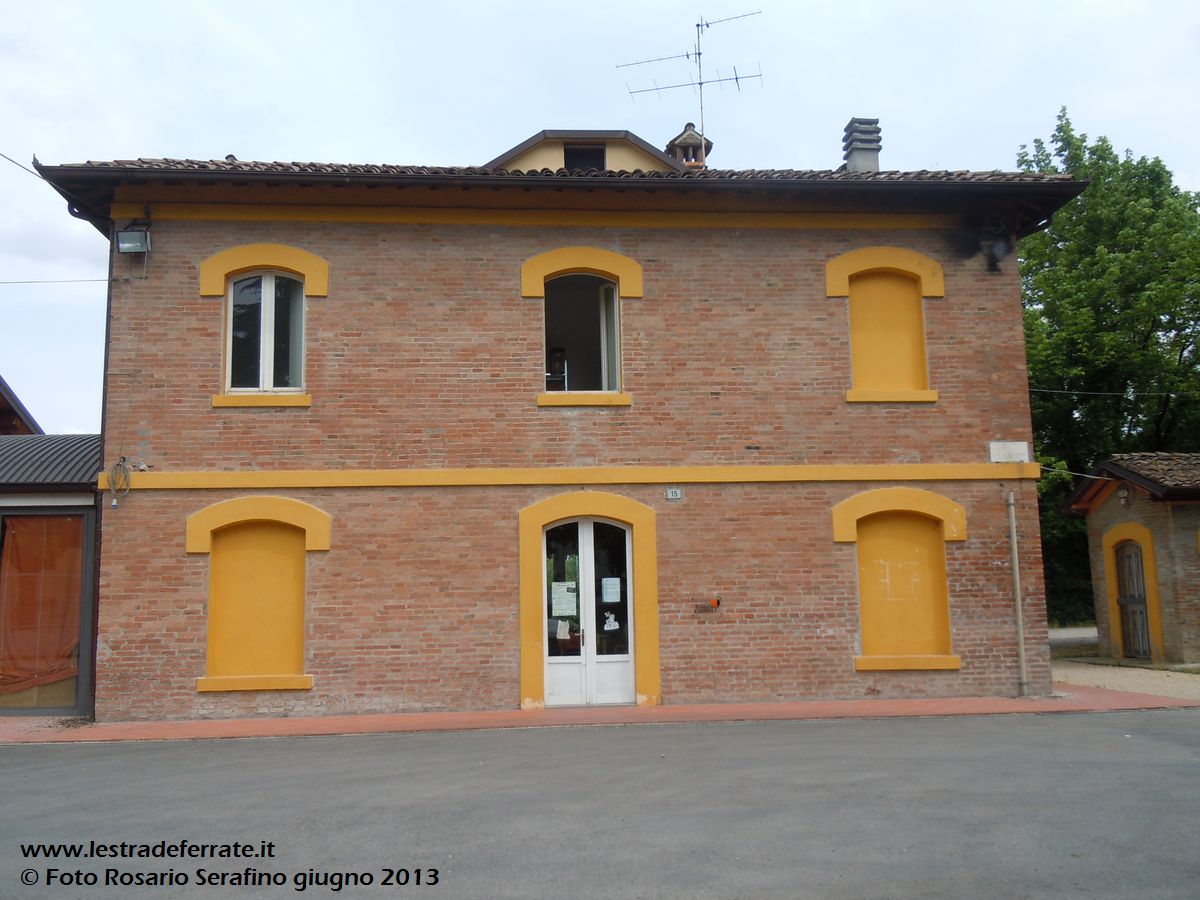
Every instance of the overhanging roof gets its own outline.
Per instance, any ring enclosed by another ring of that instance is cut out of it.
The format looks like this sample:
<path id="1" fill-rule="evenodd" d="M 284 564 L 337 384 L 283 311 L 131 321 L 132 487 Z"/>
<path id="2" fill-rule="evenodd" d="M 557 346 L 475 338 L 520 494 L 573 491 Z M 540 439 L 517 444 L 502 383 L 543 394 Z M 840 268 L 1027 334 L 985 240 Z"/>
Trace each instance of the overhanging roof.
<path id="1" fill-rule="evenodd" d="M 1200 501 L 1200 453 L 1141 452 L 1143 453 L 1115 454 L 1098 464 L 1092 473 L 1093 477 L 1080 484 L 1067 500 L 1072 512 L 1086 513 L 1099 501 L 1105 488 L 1114 481 L 1125 481 L 1142 489 L 1153 501 Z"/>
<path id="2" fill-rule="evenodd" d="M 34 434 L 42 434 L 43 430 L 23 404 L 5 380 L 0 375 L 0 434 L 12 427 L 19 433 L 23 431 Z M 12 426 L 8 425 L 7 420 L 12 420 Z"/>
<path id="3" fill-rule="evenodd" d="M 1087 186 L 1067 175 L 1053 173 L 934 171 L 760 170 L 686 169 L 682 171 L 512 171 L 501 168 L 266 162 L 233 160 L 137 159 L 45 166 L 34 160 L 39 173 L 67 199 L 71 213 L 87 220 L 107 236 L 110 230 L 108 212 L 118 187 L 162 185 L 239 186 L 253 184 L 280 187 L 328 186 L 369 188 L 504 189 L 545 192 L 547 205 L 561 206 L 565 193 L 588 194 L 610 193 L 688 194 L 727 204 L 735 199 L 749 204 L 771 198 L 816 211 L 883 212 L 924 212 L 951 211 L 978 219 L 980 224 L 999 214 L 1020 237 L 1044 227 L 1050 216 Z"/>

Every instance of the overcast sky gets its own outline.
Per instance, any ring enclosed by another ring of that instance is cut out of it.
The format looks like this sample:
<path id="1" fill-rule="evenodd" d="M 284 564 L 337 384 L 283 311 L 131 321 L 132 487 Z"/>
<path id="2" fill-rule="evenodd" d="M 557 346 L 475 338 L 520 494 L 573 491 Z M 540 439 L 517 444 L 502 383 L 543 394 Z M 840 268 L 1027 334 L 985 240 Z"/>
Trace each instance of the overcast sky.
<path id="1" fill-rule="evenodd" d="M 1200 4 L 1167 0 L 905 1 L 720 0 L 700 6 L 673 0 L 579 4 L 533 0 L 440 3 L 217 0 L 127 5 L 59 0 L 52 5 L 6 3 L 0 28 L 0 151 L 27 165 L 34 154 L 45 164 L 143 157 L 212 158 L 446 165 L 481 164 L 544 128 L 628 129 L 660 148 L 689 121 L 700 122 L 693 88 L 630 96 L 629 90 L 674 84 L 695 76 L 687 59 L 619 69 L 617 64 L 691 51 L 697 23 L 761 9 L 762 15 L 716 24 L 703 33 L 705 77 L 763 73 L 736 89 L 705 89 L 705 126 L 715 145 L 709 164 L 722 168 L 833 168 L 840 164 L 842 128 L 851 116 L 878 116 L 883 130 L 883 169 L 1013 169 L 1020 145 L 1050 135 L 1060 106 L 1091 137 L 1107 135 L 1118 149 L 1163 158 L 1182 187 L 1200 191 Z M 64 200 L 37 179 L 0 159 L 0 281 L 102 279 L 68 284 L 0 284 L 0 371 L 47 432 L 98 431 L 100 422 L 107 247 L 97 230 L 68 216 Z"/>

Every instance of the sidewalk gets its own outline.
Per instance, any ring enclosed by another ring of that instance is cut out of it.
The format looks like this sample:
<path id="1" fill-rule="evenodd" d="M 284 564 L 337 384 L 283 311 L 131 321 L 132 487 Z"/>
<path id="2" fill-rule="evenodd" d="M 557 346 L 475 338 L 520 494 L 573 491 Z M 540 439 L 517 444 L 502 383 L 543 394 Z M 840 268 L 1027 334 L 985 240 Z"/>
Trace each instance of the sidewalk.
<path id="1" fill-rule="evenodd" d="M 97 723 L 38 717 L 0 717 L 0 744 L 184 740 L 426 732 L 489 729 L 610 725 L 993 715 L 1100 712 L 1166 708 L 1200 708 L 1200 700 L 1187 700 L 1055 682 L 1055 695 L 1042 698 L 1005 698 L 879 699 L 761 703 L 700 704 L 671 706 L 567 708 L 529 711 L 511 710 L 465 712 L 434 712 L 311 717 Z"/>

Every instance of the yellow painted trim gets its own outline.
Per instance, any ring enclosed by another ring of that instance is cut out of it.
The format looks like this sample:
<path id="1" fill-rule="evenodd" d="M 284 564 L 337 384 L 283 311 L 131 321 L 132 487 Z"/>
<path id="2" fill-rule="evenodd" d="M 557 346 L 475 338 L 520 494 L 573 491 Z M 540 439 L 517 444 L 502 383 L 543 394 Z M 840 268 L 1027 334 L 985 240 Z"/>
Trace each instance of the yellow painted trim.
<path id="1" fill-rule="evenodd" d="M 589 485 L 703 483 L 777 483 L 887 481 L 950 481 L 1037 480 L 1041 470 L 1038 463 L 978 463 L 954 464 L 718 466 L 651 466 L 419 469 L 132 472 L 129 486 L 135 490 L 427 487 L 542 485 Z M 96 476 L 99 490 L 110 489 L 106 472 Z"/>
<path id="2" fill-rule="evenodd" d="M 255 394 L 220 394 L 211 396 L 211 404 L 213 408 L 243 407 L 310 407 L 312 403 L 312 395 L 305 393 L 259 393 Z"/>
<path id="3" fill-rule="evenodd" d="M 914 403 L 919 402 L 926 403 L 938 401 L 938 391 L 932 390 L 899 389 L 895 390 L 865 389 L 851 389 L 846 391 L 845 398 L 847 402 L 857 403 L 876 402 L 897 402 Z"/>
<path id="4" fill-rule="evenodd" d="M 916 278 L 920 285 L 920 292 L 923 297 L 943 297 L 945 293 L 943 269 L 939 263 L 929 257 L 911 250 L 885 246 L 874 246 L 847 252 L 826 262 L 826 294 L 830 297 L 849 297 L 851 276 L 864 272 L 881 270 L 908 275 Z"/>
<path id="5" fill-rule="evenodd" d="M 860 519 L 879 512 L 915 512 L 941 521 L 944 541 L 962 541 L 967 539 L 966 514 L 962 506 L 943 496 L 926 490 L 903 487 L 892 487 L 872 490 L 860 493 L 846 499 L 835 505 L 832 509 L 834 542 L 857 542 L 857 524 Z"/>
<path id="6" fill-rule="evenodd" d="M 1152 531 L 1139 523 L 1127 522 L 1113 526 L 1102 535 L 1102 550 L 1109 619 L 1109 632 L 1112 655 L 1117 658 L 1124 657 L 1123 637 L 1118 600 L 1118 582 L 1116 572 L 1115 547 L 1128 539 L 1138 543 L 1142 549 L 1147 607 L 1147 616 L 1152 662 L 1165 662 L 1155 547 Z"/>
<path id="7" fill-rule="evenodd" d="M 412 224 L 658 228 L 743 228 L 796 229 L 829 228 L 860 229 L 931 229 L 952 228 L 961 224 L 960 217 L 945 215 L 899 214 L 697 212 L 675 211 L 633 211 L 453 208 L 375 206 L 339 206 L 260 204 L 151 203 L 154 220 L 345 222 L 380 224 Z M 147 203 L 114 203 L 110 214 L 113 219 L 139 218 Z"/>
<path id="8" fill-rule="evenodd" d="M 537 406 L 542 407 L 608 406 L 630 406 L 632 402 L 631 395 L 626 392 L 563 392 L 546 392 L 537 394 Z"/>
<path id="9" fill-rule="evenodd" d="M 908 670 L 961 670 L 961 658 L 956 655 L 913 655 L 911 656 L 855 656 L 855 667 L 857 671 Z"/>
<path id="10" fill-rule="evenodd" d="M 202 692 L 281 690 L 307 690 L 312 688 L 314 679 L 309 673 L 302 675 L 263 675 L 241 676 L 204 676 L 196 679 L 196 691 Z"/>
<path id="11" fill-rule="evenodd" d="M 305 297 L 328 296 L 329 264 L 325 259 L 302 249 L 286 245 L 269 243 L 255 243 L 228 248 L 204 259 L 199 266 L 200 296 L 225 296 L 227 278 L 237 273 L 256 269 L 280 269 L 301 276 L 304 280 Z"/>
<path id="12" fill-rule="evenodd" d="M 617 284 L 619 296 L 623 298 L 639 298 L 643 296 L 643 277 L 641 265 L 633 259 L 605 249 L 587 246 L 571 246 L 548 251 L 525 260 L 521 267 L 521 296 L 531 298 L 541 298 L 545 296 L 545 281 L 569 274 L 588 274 L 608 278 Z"/>
<path id="13" fill-rule="evenodd" d="M 211 553 L 212 533 L 229 525 L 251 521 L 274 521 L 294 526 L 305 531 L 305 547 L 309 552 L 330 550 L 331 519 L 328 513 L 302 501 L 276 496 L 257 495 L 222 501 L 207 507 L 189 516 L 186 521 L 186 553 Z"/>
<path id="14" fill-rule="evenodd" d="M 593 491 L 578 491 L 549 498 L 525 508 L 518 513 L 520 576 L 519 602 L 520 662 L 520 704 L 523 709 L 543 708 L 544 702 L 544 602 L 543 591 L 544 571 L 542 534 L 545 527 L 561 520 L 585 517 L 606 518 L 631 527 L 633 590 L 635 696 L 638 705 L 658 705 L 661 701 L 657 575 L 656 513 L 652 508 L 616 494 Z"/>

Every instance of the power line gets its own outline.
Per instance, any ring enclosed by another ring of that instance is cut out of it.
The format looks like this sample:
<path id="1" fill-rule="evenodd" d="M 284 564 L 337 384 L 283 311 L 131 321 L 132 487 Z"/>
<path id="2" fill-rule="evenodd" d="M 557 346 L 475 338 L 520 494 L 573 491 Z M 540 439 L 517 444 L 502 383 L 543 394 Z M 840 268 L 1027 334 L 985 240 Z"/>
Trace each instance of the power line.
<path id="1" fill-rule="evenodd" d="M 0 281 L 0 285 L 18 285 L 51 284 L 85 283 L 94 282 L 106 282 L 108 278 L 82 278 L 78 279 L 57 279 Z"/>
<path id="2" fill-rule="evenodd" d="M 43 180 L 41 175 L 3 153 L 0 153 L 0 157 L 1 157 L 26 172 L 41 180 Z"/>
<path id="3" fill-rule="evenodd" d="M 1145 392 L 1106 392 L 1075 390 L 1049 389 L 1030 388 L 1028 390 L 1033 393 L 1066 394 L 1096 396 L 1133 397 L 1153 397 L 1190 396 L 1197 395 L 1195 391 Z"/>

